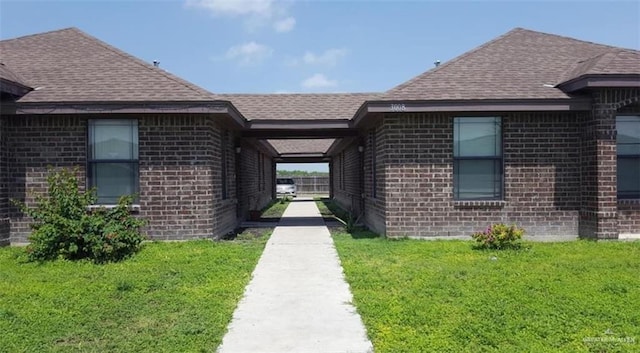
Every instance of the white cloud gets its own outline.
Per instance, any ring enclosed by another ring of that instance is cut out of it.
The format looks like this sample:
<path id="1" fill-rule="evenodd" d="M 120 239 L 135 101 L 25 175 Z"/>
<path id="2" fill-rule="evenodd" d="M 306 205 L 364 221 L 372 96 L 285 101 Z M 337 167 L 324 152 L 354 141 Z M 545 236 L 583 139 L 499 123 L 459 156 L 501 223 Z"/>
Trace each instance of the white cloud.
<path id="1" fill-rule="evenodd" d="M 244 19 L 244 23 L 248 30 L 252 31 L 260 27 L 267 25 L 272 25 L 277 32 L 286 32 L 291 31 L 294 27 L 296 22 L 295 18 L 289 15 L 289 11 L 290 1 L 276 0 L 186 0 L 186 6 L 193 8 L 203 9 L 210 12 L 213 16 L 220 17 L 225 16 L 235 18 L 239 17 Z"/>
<path id="2" fill-rule="evenodd" d="M 274 24 L 274 28 L 277 32 L 282 33 L 291 31 L 294 27 L 296 23 L 296 22 L 295 18 L 291 17 L 287 17 L 287 18 L 277 21 Z"/>
<path id="3" fill-rule="evenodd" d="M 324 88 L 333 87 L 337 86 L 338 82 L 337 80 L 330 80 L 323 74 L 318 73 L 304 80 L 301 85 L 306 88 Z"/>
<path id="4" fill-rule="evenodd" d="M 322 53 L 318 55 L 311 52 L 306 52 L 303 58 L 303 62 L 307 64 L 315 64 L 331 66 L 335 66 L 341 58 L 347 54 L 347 50 L 345 49 L 331 48 Z"/>
<path id="5" fill-rule="evenodd" d="M 273 12 L 274 0 L 187 0 L 185 4 L 189 7 L 202 8 L 210 11 L 215 16 L 231 16 L 254 15 L 265 17 L 271 17 Z"/>
<path id="6" fill-rule="evenodd" d="M 289 58 L 286 62 L 287 65 L 295 66 L 300 64 L 313 65 L 319 65 L 331 67 L 336 66 L 340 60 L 348 54 L 348 50 L 343 48 L 330 48 L 319 54 L 309 51 L 305 52 L 303 56 L 299 58 Z"/>
<path id="7" fill-rule="evenodd" d="M 234 46 L 228 49 L 224 57 L 229 60 L 237 60 L 238 64 L 243 65 L 255 65 L 272 55 L 273 51 L 270 47 L 252 41 L 250 42 Z"/>

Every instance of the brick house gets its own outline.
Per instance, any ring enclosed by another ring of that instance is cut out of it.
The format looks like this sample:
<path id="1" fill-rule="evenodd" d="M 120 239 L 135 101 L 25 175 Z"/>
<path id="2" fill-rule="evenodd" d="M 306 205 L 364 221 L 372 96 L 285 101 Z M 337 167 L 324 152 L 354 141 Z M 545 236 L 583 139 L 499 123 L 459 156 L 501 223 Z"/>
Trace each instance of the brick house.
<path id="1" fill-rule="evenodd" d="M 521 29 L 516 29 L 388 91 L 379 93 L 319 94 L 213 94 L 72 28 L 14 39 L 0 41 L 0 244 L 25 242 L 28 232 L 28 220 L 8 202 L 10 198 L 33 202 L 34 195 L 44 191 L 47 167 L 77 167 L 86 186 L 97 187 L 100 203 L 109 205 L 122 193 L 138 193 L 136 212 L 150 221 L 146 231 L 153 239 L 184 239 L 221 236 L 237 227 L 251 208 L 260 208 L 273 198 L 276 162 L 330 162 L 332 197 L 372 229 L 388 236 L 463 236 L 497 221 L 523 225 L 531 238 L 578 236 L 605 239 L 640 233 L 640 52 Z"/>

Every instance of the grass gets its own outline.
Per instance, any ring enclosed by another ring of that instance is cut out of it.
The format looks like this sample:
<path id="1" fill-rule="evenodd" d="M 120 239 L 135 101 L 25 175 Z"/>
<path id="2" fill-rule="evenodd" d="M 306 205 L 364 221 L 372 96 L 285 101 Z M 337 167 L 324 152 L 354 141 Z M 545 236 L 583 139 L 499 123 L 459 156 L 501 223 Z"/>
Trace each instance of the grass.
<path id="1" fill-rule="evenodd" d="M 101 265 L 85 262 L 58 261 L 46 263 L 24 263 L 23 248 L 0 248 L 0 351 L 13 352 L 213 352 L 220 343 L 237 304 L 265 245 L 266 236 L 258 239 L 228 242 L 195 241 L 183 242 L 147 243 L 138 255 L 124 262 Z"/>
<path id="2" fill-rule="evenodd" d="M 347 279 L 354 294 L 354 302 L 364 321 L 377 353 L 398 352 L 640 352 L 640 242 L 597 242 L 580 241 L 560 243 L 526 243 L 528 249 L 500 251 L 471 250 L 472 242 L 459 241 L 387 240 L 369 232 L 333 234 Z"/>
<path id="3" fill-rule="evenodd" d="M 288 197 L 282 197 L 284 198 L 279 198 L 272 201 L 262 210 L 261 218 L 268 218 L 277 219 L 281 218 L 284 212 L 288 206 L 291 202 L 291 199 Z"/>
<path id="4" fill-rule="evenodd" d="M 340 207 L 332 200 L 328 198 L 313 198 L 323 218 L 328 219 L 337 219 L 341 220 L 343 224 L 349 220 L 350 216 L 349 212 L 346 211 Z"/>

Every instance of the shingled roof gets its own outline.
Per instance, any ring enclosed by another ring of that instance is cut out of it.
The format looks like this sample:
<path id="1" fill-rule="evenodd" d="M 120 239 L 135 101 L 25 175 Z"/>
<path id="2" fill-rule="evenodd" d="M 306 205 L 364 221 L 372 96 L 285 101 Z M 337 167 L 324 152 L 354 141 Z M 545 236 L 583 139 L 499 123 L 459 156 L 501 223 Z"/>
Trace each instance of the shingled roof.
<path id="1" fill-rule="evenodd" d="M 8 67 L 4 63 L 0 62 L 0 93 L 7 93 L 14 96 L 21 96 L 25 94 L 32 89 L 25 81 L 22 77 L 13 71 Z"/>
<path id="2" fill-rule="evenodd" d="M 17 102 L 156 102 L 179 101 L 210 101 L 218 99 L 213 94 L 182 79 L 111 46 L 74 28 L 69 28 L 50 32 L 0 41 L 0 61 L 23 78 L 35 89 L 20 98 Z"/>
<path id="3" fill-rule="evenodd" d="M 570 80 L 589 75 L 626 74 L 631 74 L 640 75 L 640 51 L 624 49 L 614 49 L 590 58 L 576 62 L 571 70 L 569 70 L 561 80 L 562 83 Z"/>
<path id="4" fill-rule="evenodd" d="M 365 101 L 378 98 L 380 94 L 374 93 L 336 93 L 334 94 L 223 94 L 217 95 L 222 99 L 228 100 L 249 120 L 295 120 L 343 119 L 347 120 L 352 118 L 356 112 Z"/>
<path id="5" fill-rule="evenodd" d="M 612 73 L 638 73 L 638 51 L 613 47 L 524 29 L 516 28 L 508 33 L 416 77 L 388 91 L 382 96 L 382 100 L 470 100 L 565 99 L 570 97 L 555 86 L 575 76 L 589 72 Z M 582 66 L 578 64 L 590 59 L 595 61 Z"/>
<path id="6" fill-rule="evenodd" d="M 275 148 L 278 153 L 283 154 L 326 153 L 335 140 L 333 139 L 269 139 L 268 142 Z"/>

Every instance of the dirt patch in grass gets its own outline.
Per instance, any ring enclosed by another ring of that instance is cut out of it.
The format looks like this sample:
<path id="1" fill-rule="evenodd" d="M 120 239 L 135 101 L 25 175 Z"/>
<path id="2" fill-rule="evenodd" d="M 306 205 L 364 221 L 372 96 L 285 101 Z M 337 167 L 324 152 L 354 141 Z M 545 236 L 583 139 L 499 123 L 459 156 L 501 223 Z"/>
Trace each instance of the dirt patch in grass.
<path id="1" fill-rule="evenodd" d="M 241 227 L 236 229 L 232 232 L 227 234 L 221 238 L 222 241 L 251 240 L 255 240 L 263 238 L 266 239 L 273 232 L 274 228 L 270 227 Z"/>

